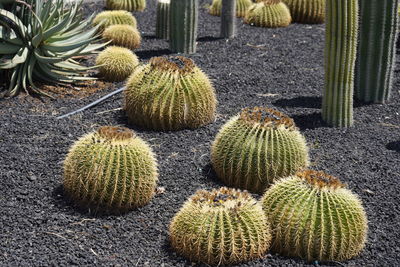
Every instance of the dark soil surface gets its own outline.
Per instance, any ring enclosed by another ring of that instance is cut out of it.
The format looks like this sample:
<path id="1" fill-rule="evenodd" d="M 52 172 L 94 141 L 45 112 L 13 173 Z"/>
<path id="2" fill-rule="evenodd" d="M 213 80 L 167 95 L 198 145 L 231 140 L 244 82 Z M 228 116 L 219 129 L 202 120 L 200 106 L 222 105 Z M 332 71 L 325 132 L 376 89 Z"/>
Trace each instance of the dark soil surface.
<path id="1" fill-rule="evenodd" d="M 210 146 L 220 126 L 244 107 L 261 106 L 274 107 L 292 116 L 306 137 L 309 144 L 313 167 L 337 176 L 362 198 L 369 218 L 368 244 L 360 256 L 342 264 L 346 266 L 396 266 L 400 264 L 399 220 L 400 192 L 399 188 L 400 172 L 400 65 L 396 70 L 392 100 L 386 105 L 358 105 L 355 109 L 355 127 L 348 129 L 329 128 L 322 123 L 320 117 L 321 94 L 324 84 L 323 54 L 324 44 L 324 25 L 294 25 L 280 29 L 267 29 L 252 27 L 239 22 L 238 37 L 231 41 L 219 40 L 219 18 L 208 15 L 204 7 L 206 1 L 201 1 L 198 53 L 190 57 L 213 79 L 219 102 L 217 119 L 214 123 L 196 130 L 186 130 L 175 132 L 152 132 L 129 126 L 151 145 L 159 161 L 159 186 L 166 190 L 157 195 L 149 205 L 121 216 L 95 216 L 75 208 L 64 196 L 62 184 L 62 165 L 69 148 L 77 138 L 104 125 L 127 125 L 127 118 L 121 109 L 122 95 L 115 96 L 104 103 L 83 113 L 61 120 L 55 117 L 87 104 L 121 85 L 114 84 L 87 97 L 63 97 L 56 100 L 46 99 L 41 100 L 23 96 L 0 101 L 0 266 L 56 266 L 83 265 L 144 266 L 187 266 L 192 264 L 171 251 L 168 240 L 168 224 L 186 199 L 198 189 L 210 189 L 221 186 L 210 168 Z M 154 56 L 169 54 L 167 41 L 155 39 L 153 35 L 155 20 L 155 1 L 149 1 L 145 12 L 136 14 L 143 37 L 142 48 L 136 52 L 143 62 Z M 242 266 L 296 266 L 321 263 L 309 263 L 276 255 L 267 255 L 265 259 L 247 263 Z M 98 4 L 86 4 L 88 13 L 102 9 Z"/>

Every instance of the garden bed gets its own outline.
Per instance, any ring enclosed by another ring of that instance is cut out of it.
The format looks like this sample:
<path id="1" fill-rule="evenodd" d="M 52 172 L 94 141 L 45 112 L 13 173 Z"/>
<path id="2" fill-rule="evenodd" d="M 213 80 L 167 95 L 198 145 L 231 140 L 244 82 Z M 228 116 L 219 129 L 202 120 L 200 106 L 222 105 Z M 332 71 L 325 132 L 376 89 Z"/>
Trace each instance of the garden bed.
<path id="1" fill-rule="evenodd" d="M 190 56 L 213 81 L 219 101 L 216 122 L 199 129 L 174 132 L 155 132 L 129 126 L 151 145 L 159 163 L 158 193 L 149 205 L 121 216 L 94 216 L 76 209 L 64 196 L 62 185 L 62 164 L 68 149 L 77 138 L 103 125 L 127 125 L 127 119 L 122 109 L 122 95 L 115 96 L 95 108 L 59 121 L 58 116 L 78 108 L 123 85 L 123 83 L 101 85 L 104 89 L 91 91 L 92 95 L 80 94 L 65 95 L 55 100 L 33 98 L 24 96 L 0 101 L 0 264 L 8 266 L 54 265 L 61 266 L 74 265 L 186 266 L 191 264 L 171 250 L 168 240 L 168 224 L 186 199 L 198 189 L 211 189 L 221 186 L 210 166 L 210 145 L 219 129 L 228 119 L 245 107 L 260 106 L 274 107 L 292 116 L 307 139 L 313 168 L 323 170 L 338 177 L 362 198 L 369 220 L 369 233 L 366 248 L 359 257 L 344 263 L 353 266 L 396 266 L 400 260 L 399 232 L 400 176 L 400 64 L 397 64 L 391 101 L 386 105 L 355 105 L 355 126 L 349 129 L 329 128 L 322 123 L 320 116 L 321 93 L 324 86 L 323 52 L 324 48 L 324 25 L 291 24 L 288 28 L 274 29 L 255 28 L 239 22 L 237 39 L 226 41 L 219 38 L 219 18 L 208 15 L 204 7 L 209 1 L 201 1 L 198 48 L 198 53 Z M 169 54 L 168 43 L 153 36 L 155 20 L 155 1 L 148 1 L 145 12 L 135 13 L 143 38 L 142 47 L 135 52 L 143 63 L 154 56 Z M 265 259 L 247 263 L 242 266 L 280 266 L 288 264 L 308 265 L 305 261 L 268 254 Z M 84 12 L 100 11 L 102 7 L 99 3 L 87 3 Z"/>

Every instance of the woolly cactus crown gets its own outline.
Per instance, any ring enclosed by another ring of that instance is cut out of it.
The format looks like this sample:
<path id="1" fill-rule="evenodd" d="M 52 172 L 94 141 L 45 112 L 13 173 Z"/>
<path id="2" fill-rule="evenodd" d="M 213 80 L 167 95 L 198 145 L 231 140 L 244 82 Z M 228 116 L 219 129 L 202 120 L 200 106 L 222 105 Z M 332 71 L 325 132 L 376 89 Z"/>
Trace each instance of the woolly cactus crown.
<path id="1" fill-rule="evenodd" d="M 263 207 L 274 230 L 272 249 L 276 252 L 288 256 L 297 256 L 311 261 L 315 260 L 322 261 L 337 261 L 346 260 L 359 254 L 366 242 L 367 224 L 366 214 L 358 197 L 345 187 L 338 179 L 323 172 L 311 170 L 300 171 L 295 175 L 277 181 L 265 194 L 262 200 Z"/>
<path id="2" fill-rule="evenodd" d="M 115 46 L 108 47 L 99 54 L 96 59 L 96 63 L 99 67 L 99 75 L 109 81 L 123 81 L 132 73 L 139 63 L 137 56 L 130 50 L 126 48 Z"/>
<path id="3" fill-rule="evenodd" d="M 223 187 L 219 189 L 210 191 L 200 190 L 195 193 L 184 205 L 180 211 L 176 214 L 171 223 L 170 228 L 170 234 L 172 245 L 179 253 L 193 261 L 202 262 L 213 265 L 235 264 L 241 262 L 262 257 L 269 247 L 271 238 L 269 225 L 260 205 L 249 193 Z"/>
<path id="4" fill-rule="evenodd" d="M 291 23 L 292 19 L 288 7 L 280 0 L 265 0 L 254 4 L 250 6 L 246 13 L 244 18 L 244 22 L 251 25 L 262 27 L 272 28 L 281 27 L 286 27 Z"/>
<path id="5" fill-rule="evenodd" d="M 137 27 L 137 23 L 136 19 L 130 12 L 123 10 L 113 10 L 111 11 L 104 11 L 97 14 L 93 21 L 93 24 L 96 25 L 101 24 L 101 29 L 102 31 L 106 28 L 112 25 L 123 24 L 132 26 L 136 28 Z"/>
<path id="6" fill-rule="evenodd" d="M 136 124 L 149 128 L 157 130 L 177 130 L 185 128 L 196 128 L 209 123 L 214 119 L 216 106 L 216 102 L 214 88 L 205 74 L 196 66 L 192 60 L 187 58 L 178 56 L 179 57 L 158 57 L 152 58 L 148 64 L 138 67 L 134 72 L 128 81 L 125 96 L 126 109 L 129 121 Z"/>
<path id="7" fill-rule="evenodd" d="M 100 128 L 95 132 L 86 135 L 80 138 L 71 148 L 64 163 L 64 187 L 67 194 L 78 203 L 85 207 L 93 208 L 97 212 L 115 213 L 124 212 L 147 204 L 153 196 L 158 176 L 157 169 L 157 164 L 153 154 L 149 146 L 140 138 L 135 135 L 130 129 L 122 127 L 105 126 Z"/>
<path id="8" fill-rule="evenodd" d="M 251 109 L 243 109 L 241 113 L 230 120 L 221 128 L 212 146 L 211 157 L 213 167 L 218 177 L 226 184 L 234 187 L 249 190 L 256 193 L 262 193 L 275 179 L 287 176 L 293 174 L 299 170 L 308 166 L 308 149 L 304 138 L 298 130 L 291 118 L 281 112 L 268 108 L 255 107 Z"/>
<path id="9" fill-rule="evenodd" d="M 113 45 L 125 47 L 130 49 L 133 50 L 139 47 L 141 42 L 141 36 L 139 32 L 135 27 L 128 25 L 122 25 L 118 24 L 116 25 L 112 25 L 106 28 L 102 36 L 105 40 L 110 41 L 108 40 L 112 41 Z"/>

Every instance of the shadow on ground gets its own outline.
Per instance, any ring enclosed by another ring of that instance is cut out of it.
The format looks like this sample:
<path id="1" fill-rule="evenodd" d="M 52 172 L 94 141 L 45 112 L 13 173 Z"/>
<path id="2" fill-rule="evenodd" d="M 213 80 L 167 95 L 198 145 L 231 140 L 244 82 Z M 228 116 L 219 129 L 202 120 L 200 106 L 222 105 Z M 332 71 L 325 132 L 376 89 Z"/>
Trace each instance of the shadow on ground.
<path id="1" fill-rule="evenodd" d="M 147 50 L 137 51 L 136 54 L 140 59 L 149 59 L 153 57 L 168 55 L 172 54 L 172 52 L 170 50 L 166 49 L 161 49 L 157 50 Z"/>
<path id="2" fill-rule="evenodd" d="M 311 96 L 302 96 L 298 97 L 289 99 L 280 99 L 272 103 L 275 105 L 281 107 L 292 107 L 311 108 L 320 109 L 321 107 L 322 99 L 321 97 Z"/>
<path id="3" fill-rule="evenodd" d="M 399 153 L 400 153 L 400 141 L 393 141 L 395 142 L 391 142 L 386 145 L 386 148 L 389 150 L 395 151 Z"/>
<path id="4" fill-rule="evenodd" d="M 292 118 L 295 122 L 296 126 L 301 130 L 312 129 L 318 128 L 326 126 L 326 125 L 322 119 L 321 114 L 320 112 L 316 112 L 314 113 L 297 115 L 293 115 Z"/>

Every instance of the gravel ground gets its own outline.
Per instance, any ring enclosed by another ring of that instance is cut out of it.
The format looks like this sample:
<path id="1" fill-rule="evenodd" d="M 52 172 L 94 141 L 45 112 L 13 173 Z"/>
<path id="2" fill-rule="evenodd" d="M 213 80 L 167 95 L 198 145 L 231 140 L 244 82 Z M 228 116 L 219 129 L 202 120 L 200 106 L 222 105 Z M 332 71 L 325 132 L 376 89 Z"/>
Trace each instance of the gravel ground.
<path id="1" fill-rule="evenodd" d="M 400 261 L 399 228 L 400 131 L 399 96 L 400 85 L 399 66 L 397 66 L 392 101 L 386 105 L 355 105 L 355 126 L 348 129 L 329 128 L 322 123 L 320 117 L 320 105 L 324 79 L 323 59 L 324 37 L 324 26 L 295 24 L 283 29 L 262 29 L 238 23 L 238 37 L 230 42 L 216 38 L 219 34 L 219 18 L 208 15 L 203 7 L 208 3 L 201 0 L 198 53 L 190 57 L 213 79 L 219 102 L 216 122 L 199 129 L 165 133 L 148 131 L 130 125 L 140 136 L 150 143 L 159 161 L 159 186 L 165 188 L 165 192 L 156 196 L 149 205 L 121 216 L 109 216 L 97 217 L 73 207 L 63 195 L 62 180 L 62 163 L 70 146 L 78 137 L 103 125 L 127 125 L 127 119 L 121 109 L 122 97 L 116 96 L 89 111 L 59 121 L 55 117 L 87 104 L 121 85 L 117 84 L 88 97 L 49 99 L 40 100 L 22 96 L 0 101 L 0 266 L 65 266 L 69 265 L 146 266 L 191 266 L 189 262 L 175 254 L 169 246 L 167 235 L 169 222 L 185 200 L 198 189 L 211 189 L 221 185 L 210 168 L 209 148 L 219 128 L 242 108 L 258 105 L 274 107 L 292 116 L 306 137 L 309 145 L 313 167 L 337 176 L 362 198 L 370 221 L 368 243 L 360 256 L 343 264 L 347 266 L 398 266 Z M 144 62 L 151 57 L 168 53 L 168 43 L 154 38 L 155 1 L 149 1 L 145 12 L 136 14 L 143 37 L 142 48 L 136 52 Z M 305 266 L 311 263 L 269 254 L 265 259 L 247 263 L 242 266 Z M 96 4 L 87 2 L 85 11 L 89 13 L 102 9 Z"/>

